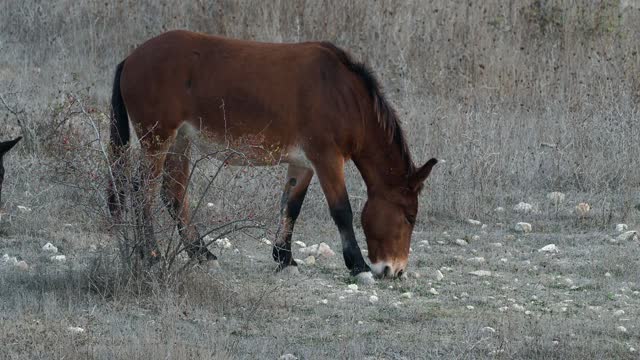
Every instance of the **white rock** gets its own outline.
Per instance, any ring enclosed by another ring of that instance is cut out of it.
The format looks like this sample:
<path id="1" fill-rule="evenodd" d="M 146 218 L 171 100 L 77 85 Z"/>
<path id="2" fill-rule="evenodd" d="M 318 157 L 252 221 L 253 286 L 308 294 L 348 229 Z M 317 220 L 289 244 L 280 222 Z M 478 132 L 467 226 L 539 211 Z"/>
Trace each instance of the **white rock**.
<path id="1" fill-rule="evenodd" d="M 327 257 L 331 257 L 335 255 L 335 252 L 325 243 L 323 242 L 319 244 L 317 254 L 319 256 Z"/>
<path id="2" fill-rule="evenodd" d="M 226 249 L 230 249 L 232 246 L 232 245 L 228 238 L 224 238 L 220 239 L 216 239 L 214 242 L 215 245 L 220 248 Z"/>
<path id="3" fill-rule="evenodd" d="M 486 261 L 484 257 L 471 257 L 473 258 L 468 258 L 466 261 L 471 263 L 478 264 L 484 263 Z"/>
<path id="4" fill-rule="evenodd" d="M 514 226 L 515 231 L 522 233 L 529 233 L 532 231 L 532 227 L 531 224 L 524 222 L 519 222 Z"/>
<path id="5" fill-rule="evenodd" d="M 468 245 L 467 241 L 466 241 L 462 239 L 456 239 L 455 242 L 457 245 L 462 246 L 466 246 Z"/>
<path id="6" fill-rule="evenodd" d="M 625 224 L 617 224 L 616 227 L 616 231 L 621 233 L 622 232 L 626 231 L 628 228 L 629 227 Z"/>
<path id="7" fill-rule="evenodd" d="M 502 243 L 498 242 L 493 242 L 495 243 L 490 243 L 491 246 L 496 247 L 502 247 L 503 245 Z"/>
<path id="8" fill-rule="evenodd" d="M 507 263 L 508 261 L 508 259 L 506 258 L 501 258 L 500 261 L 504 263 Z"/>
<path id="9" fill-rule="evenodd" d="M 616 329 L 620 332 L 626 333 L 627 331 L 626 327 L 622 326 L 618 326 Z"/>
<path id="10" fill-rule="evenodd" d="M 606 277 L 611 277 L 612 276 L 610 272 L 607 272 L 603 275 Z"/>
<path id="11" fill-rule="evenodd" d="M 356 284 L 350 284 L 346 287 L 349 287 L 347 288 L 353 291 L 358 291 L 358 285 Z"/>
<path id="12" fill-rule="evenodd" d="M 478 270 L 474 271 L 468 273 L 471 275 L 472 275 L 480 277 L 485 277 L 490 276 L 492 275 L 491 271 L 485 270 Z"/>
<path id="13" fill-rule="evenodd" d="M 474 240 L 474 242 L 479 240 L 480 238 L 480 236 L 478 235 L 473 235 L 471 239 L 473 242 Z"/>
<path id="14" fill-rule="evenodd" d="M 294 258 L 294 261 L 299 265 L 306 265 L 305 261 L 301 259 Z M 237 250 L 239 249 L 234 249 Z"/>
<path id="15" fill-rule="evenodd" d="M 637 231 L 626 231 L 619 235 L 617 238 L 618 241 L 623 241 L 638 240 L 638 235 Z"/>
<path id="16" fill-rule="evenodd" d="M 421 247 L 429 246 L 429 244 L 428 240 L 422 240 L 418 243 L 420 248 Z"/>
<path id="17" fill-rule="evenodd" d="M 295 355 L 288 353 L 289 354 L 285 354 L 281 356 L 280 356 L 279 360 L 298 360 L 298 356 L 297 358 Z"/>
<path id="18" fill-rule="evenodd" d="M 561 192 L 551 192 L 547 194 L 547 199 L 554 205 L 560 205 L 565 199 L 565 194 Z"/>
<path id="19" fill-rule="evenodd" d="M 215 206 L 215 204 L 214 203 L 208 202 L 207 205 L 207 207 L 211 208 Z"/>
<path id="20" fill-rule="evenodd" d="M 295 244 L 303 248 L 306 248 L 307 247 L 305 243 L 301 241 L 294 241 L 294 245 Z"/>
<path id="21" fill-rule="evenodd" d="M 619 310 L 614 311 L 613 315 L 616 316 L 623 316 L 625 314 L 624 310 L 621 309 Z"/>
<path id="22" fill-rule="evenodd" d="M 23 260 L 19 261 L 15 264 L 16 268 L 17 268 L 22 271 L 27 271 L 29 268 L 28 264 Z"/>
<path id="23" fill-rule="evenodd" d="M 444 275 L 443 274 L 440 270 L 436 270 L 434 274 L 434 277 L 436 281 L 442 281 L 444 279 Z"/>
<path id="24" fill-rule="evenodd" d="M 537 250 L 539 251 L 537 252 L 553 253 L 557 253 L 558 251 L 558 249 L 556 245 L 554 244 L 549 244 Z"/>
<path id="25" fill-rule="evenodd" d="M 268 239 L 263 237 L 263 238 L 260 239 L 261 242 L 267 245 L 272 245 L 272 242 Z"/>
<path id="26" fill-rule="evenodd" d="M 371 295 L 369 298 L 369 302 L 373 304 L 378 302 L 379 300 L 378 296 L 374 295 Z"/>
<path id="27" fill-rule="evenodd" d="M 439 295 L 439 292 L 434 288 L 430 288 L 429 291 L 430 294 L 435 295 Z"/>
<path id="28" fill-rule="evenodd" d="M 420 273 L 416 271 L 413 271 L 408 274 L 413 278 L 417 279 L 421 277 L 421 274 Z"/>
<path id="29" fill-rule="evenodd" d="M 86 330 L 80 327 L 68 326 L 67 329 L 69 332 L 78 334 L 79 333 L 84 333 L 85 331 Z"/>
<path id="30" fill-rule="evenodd" d="M 481 229 L 487 229 L 488 227 L 488 225 L 486 224 L 482 224 Z"/>
<path id="31" fill-rule="evenodd" d="M 8 254 L 4 254 L 2 258 L 2 262 L 8 265 L 16 265 L 18 261 L 16 257 L 10 256 Z"/>
<path id="32" fill-rule="evenodd" d="M 483 332 L 496 333 L 496 330 L 494 328 L 490 327 L 487 326 L 487 327 L 482 328 L 481 331 Z"/>
<path id="33" fill-rule="evenodd" d="M 467 222 L 472 225 L 477 226 L 481 226 L 482 224 L 482 222 L 477 220 L 471 219 L 467 219 Z"/>
<path id="34" fill-rule="evenodd" d="M 521 305 L 517 304 L 513 304 L 512 307 L 514 310 L 522 312 L 526 309 Z"/>
<path id="35" fill-rule="evenodd" d="M 634 347 L 629 347 L 629 351 L 633 353 L 637 351 Z"/>
<path id="36" fill-rule="evenodd" d="M 32 211 L 32 209 L 28 207 L 20 205 L 19 206 L 18 204 L 17 209 L 24 213 L 27 213 Z"/>
<path id="37" fill-rule="evenodd" d="M 320 301 L 322 304 L 326 304 L 324 305 L 328 304 L 328 299 L 323 299 Z"/>
<path id="38" fill-rule="evenodd" d="M 528 213 L 532 211 L 533 210 L 533 206 L 531 204 L 523 202 L 521 202 L 514 206 L 513 210 L 520 213 Z"/>
<path id="39" fill-rule="evenodd" d="M 497 207 L 493 210 L 498 213 L 502 213 L 506 210 L 502 207 Z"/>
<path id="40" fill-rule="evenodd" d="M 55 256 L 51 256 L 50 259 L 51 261 L 60 262 L 65 262 L 66 260 L 66 256 L 64 255 L 53 255 Z"/>
<path id="41" fill-rule="evenodd" d="M 465 307 L 469 310 L 474 310 L 475 309 L 474 306 L 470 305 L 468 305 Z"/>
<path id="42" fill-rule="evenodd" d="M 584 202 L 577 205 L 576 204 L 575 210 L 576 214 L 581 217 L 585 217 L 590 212 L 591 208 L 589 204 Z"/>
<path id="43" fill-rule="evenodd" d="M 316 260 L 314 256 L 312 255 L 311 255 L 304 259 L 304 264 L 308 266 L 312 266 L 316 264 Z"/>
<path id="44" fill-rule="evenodd" d="M 49 242 L 42 247 L 42 249 L 43 251 L 52 253 L 56 253 L 58 252 L 58 248 Z"/>
<path id="45" fill-rule="evenodd" d="M 410 299 L 413 297 L 413 293 L 409 292 L 405 292 L 401 294 L 402 299 L 403 298 Z"/>
<path id="46" fill-rule="evenodd" d="M 304 247 L 298 250 L 300 253 L 308 255 L 316 255 L 318 251 L 318 245 L 316 244 L 306 247 Z"/>
<path id="47" fill-rule="evenodd" d="M 356 279 L 360 284 L 367 285 L 371 285 L 375 283 L 375 280 L 372 273 L 370 271 L 368 272 L 362 272 L 356 275 Z"/>

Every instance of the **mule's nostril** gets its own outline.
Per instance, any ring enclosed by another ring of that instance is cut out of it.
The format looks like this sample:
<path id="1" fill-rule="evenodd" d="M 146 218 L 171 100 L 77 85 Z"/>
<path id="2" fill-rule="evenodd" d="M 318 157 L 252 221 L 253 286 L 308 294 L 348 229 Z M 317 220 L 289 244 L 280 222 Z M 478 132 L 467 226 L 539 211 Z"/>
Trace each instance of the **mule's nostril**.
<path id="1" fill-rule="evenodd" d="M 402 269 L 398 271 L 397 276 L 400 277 L 404 274 L 404 270 Z"/>
<path id="2" fill-rule="evenodd" d="M 390 266 L 385 266 L 383 275 L 388 277 L 392 276 L 392 270 Z"/>

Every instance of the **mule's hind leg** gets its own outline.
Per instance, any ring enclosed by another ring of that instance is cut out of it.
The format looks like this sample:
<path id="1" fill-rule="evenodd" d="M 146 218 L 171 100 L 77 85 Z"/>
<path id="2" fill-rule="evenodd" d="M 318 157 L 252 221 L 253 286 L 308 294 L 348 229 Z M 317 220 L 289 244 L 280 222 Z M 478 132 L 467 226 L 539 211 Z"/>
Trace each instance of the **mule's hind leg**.
<path id="1" fill-rule="evenodd" d="M 166 133 L 150 132 L 145 135 L 141 141 L 141 145 L 144 156 L 139 166 L 138 177 L 134 184 L 135 210 L 138 225 L 142 231 L 142 243 L 138 245 L 141 258 L 146 261 L 148 265 L 152 265 L 160 260 L 161 254 L 155 237 L 153 218 L 154 203 L 168 148 L 171 144 L 174 137 L 174 132 Z"/>
<path id="2" fill-rule="evenodd" d="M 353 215 L 345 183 L 344 172 L 345 159 L 337 152 L 313 159 L 315 169 L 322 188 L 327 200 L 331 215 L 340 232 L 344 261 L 352 276 L 356 277 L 365 284 L 374 281 L 369 267 L 366 263 L 356 240 L 353 225 Z"/>
<path id="3" fill-rule="evenodd" d="M 291 164 L 288 167 L 287 179 L 282 196 L 280 212 L 280 223 L 272 253 L 273 259 L 279 263 L 279 270 L 283 269 L 288 266 L 297 266 L 297 264 L 293 259 L 291 249 L 291 243 L 293 227 L 298 216 L 311 180 L 313 176 L 313 170 L 311 169 Z"/>
<path id="4" fill-rule="evenodd" d="M 178 132 L 174 144 L 168 153 L 165 162 L 165 167 L 164 176 L 161 194 L 164 202 L 177 225 L 180 236 L 188 254 L 191 258 L 195 258 L 201 262 L 207 260 L 216 260 L 216 256 L 207 249 L 195 226 L 191 222 L 191 215 L 188 196 L 189 178 L 189 163 L 191 148 L 191 142 L 183 127 Z"/>

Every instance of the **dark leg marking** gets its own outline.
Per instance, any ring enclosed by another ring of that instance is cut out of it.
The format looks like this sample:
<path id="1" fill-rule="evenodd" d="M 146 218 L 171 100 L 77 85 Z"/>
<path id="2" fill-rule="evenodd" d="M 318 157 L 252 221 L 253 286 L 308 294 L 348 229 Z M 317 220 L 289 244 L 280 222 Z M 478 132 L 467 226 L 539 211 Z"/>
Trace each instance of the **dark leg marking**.
<path id="1" fill-rule="evenodd" d="M 333 219 L 339 230 L 341 237 L 342 247 L 345 264 L 350 271 L 352 276 L 356 276 L 358 273 L 371 271 L 363 258 L 362 253 L 357 242 L 353 228 L 353 216 L 351 207 L 348 198 L 345 198 L 329 210 Z"/>

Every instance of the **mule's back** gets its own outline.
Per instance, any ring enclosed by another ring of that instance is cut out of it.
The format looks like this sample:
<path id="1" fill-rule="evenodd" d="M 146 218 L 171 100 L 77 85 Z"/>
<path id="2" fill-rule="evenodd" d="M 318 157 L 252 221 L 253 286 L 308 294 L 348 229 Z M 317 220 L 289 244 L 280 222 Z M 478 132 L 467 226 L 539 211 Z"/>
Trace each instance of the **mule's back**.
<path id="1" fill-rule="evenodd" d="M 134 51 L 125 61 L 121 82 L 122 94 L 130 115 L 140 134 L 151 132 L 163 138 L 163 132 L 175 131 L 186 121 L 221 145 L 244 146 L 245 150 L 259 148 L 255 157 L 286 160 L 287 152 L 306 147 L 310 138 L 336 144 L 343 148 L 350 148 L 362 119 L 360 98 L 367 95 L 362 84 L 353 73 L 346 68 L 333 49 L 320 43 L 282 44 L 263 43 L 229 39 L 184 31 L 172 31 L 150 40 Z"/>

